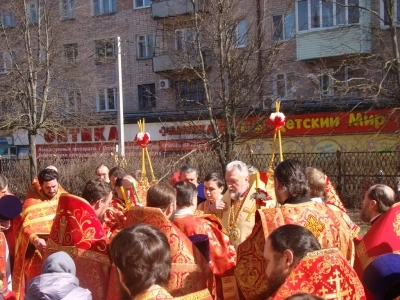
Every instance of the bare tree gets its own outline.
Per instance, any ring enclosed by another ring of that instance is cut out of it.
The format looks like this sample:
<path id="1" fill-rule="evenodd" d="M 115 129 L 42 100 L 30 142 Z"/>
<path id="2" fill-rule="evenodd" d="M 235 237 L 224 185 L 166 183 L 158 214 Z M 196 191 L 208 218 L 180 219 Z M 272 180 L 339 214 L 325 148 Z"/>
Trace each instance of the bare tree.
<path id="1" fill-rule="evenodd" d="M 27 132 L 29 143 L 30 174 L 32 179 L 37 175 L 36 138 L 40 131 L 46 129 L 65 128 L 72 125 L 77 126 L 94 122 L 91 115 L 98 119 L 98 115 L 91 114 L 94 110 L 94 103 L 87 95 L 90 85 L 90 79 L 84 77 L 88 57 L 78 56 L 78 49 L 76 44 L 68 44 L 71 33 L 68 26 L 68 22 L 62 22 L 73 17 L 74 12 L 68 5 L 69 1 L 61 1 L 62 7 L 59 0 L 39 0 L 35 1 L 17 0 L 13 1 L 1 0 L 2 22 L 0 30 L 1 49 L 4 60 L 1 66 L 0 104 L 3 112 L 0 117 L 0 129 L 10 132 L 20 130 Z"/>
<path id="2" fill-rule="evenodd" d="M 212 150 L 216 153 L 223 171 L 227 163 L 234 159 L 234 150 L 236 145 L 254 134 L 261 123 L 265 122 L 267 111 L 263 109 L 264 100 L 268 98 L 265 87 L 276 63 L 278 54 L 285 48 L 286 43 L 267 43 L 266 32 L 269 27 L 260 1 L 252 2 L 233 0 L 207 1 L 185 0 L 153 3 L 153 15 L 158 13 L 156 5 L 168 5 L 169 14 L 167 18 L 163 18 L 158 21 L 159 33 L 156 38 L 156 56 L 154 60 L 154 70 L 174 81 L 170 100 L 176 105 L 178 110 L 185 112 L 193 120 L 201 119 L 209 121 L 211 130 L 204 136 L 208 141 Z"/>
<path id="3" fill-rule="evenodd" d="M 333 59 L 325 58 L 315 60 L 313 64 L 309 64 L 307 72 L 316 73 L 318 78 L 314 82 L 315 92 L 314 99 L 319 97 L 330 96 L 341 99 L 362 99 L 360 105 L 368 101 L 372 104 L 379 102 L 383 105 L 393 106 L 400 100 L 400 56 L 397 33 L 397 28 L 400 18 L 397 13 L 400 4 L 398 0 L 380 0 L 370 1 L 354 0 L 352 1 L 331 1 L 336 7 L 337 14 L 342 9 L 352 11 L 357 20 L 351 24 L 331 30 L 325 36 L 331 34 L 333 39 L 348 34 L 351 28 L 358 27 L 362 29 L 359 39 L 367 40 L 370 45 L 370 50 L 363 53 L 355 53 L 338 56 Z M 338 18 L 336 14 L 331 17 Z"/>

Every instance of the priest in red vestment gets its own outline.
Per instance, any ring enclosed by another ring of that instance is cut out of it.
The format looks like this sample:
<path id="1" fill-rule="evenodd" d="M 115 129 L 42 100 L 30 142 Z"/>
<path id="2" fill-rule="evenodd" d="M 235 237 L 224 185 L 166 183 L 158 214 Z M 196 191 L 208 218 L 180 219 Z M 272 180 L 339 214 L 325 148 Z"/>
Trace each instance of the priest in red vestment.
<path id="1" fill-rule="evenodd" d="M 113 262 L 118 269 L 120 283 L 124 291 L 128 294 L 130 299 L 140 300 L 163 299 L 178 299 L 172 297 L 165 288 L 169 281 L 172 263 L 170 246 L 167 237 L 159 230 L 153 226 L 146 224 L 140 223 L 127 227 L 118 233 L 111 243 L 110 248 L 110 252 Z M 213 299 L 206 288 L 205 290 L 190 295 L 186 295 L 179 299 L 196 299 L 200 300 Z"/>
<path id="2" fill-rule="evenodd" d="M 46 243 L 55 215 L 59 197 L 63 191 L 59 186 L 58 179 L 58 173 L 53 169 L 47 168 L 38 173 L 38 181 L 40 189 L 35 188 L 35 190 L 27 193 L 32 197 L 24 201 L 21 215 L 13 220 L 17 220 L 13 225 L 17 226 L 16 249 L 14 267 L 12 276 L 13 282 L 13 289 L 18 299 L 23 299 L 25 280 L 29 280 L 41 274 L 41 269 L 43 260 L 42 256 L 43 252 L 46 248 Z"/>
<path id="3" fill-rule="evenodd" d="M 194 216 L 197 205 L 197 188 L 193 183 L 185 181 L 178 181 L 174 186 L 177 192 L 177 210 L 175 211 L 173 223 L 184 233 L 189 237 L 200 234 L 208 236 L 209 244 L 210 259 L 209 264 L 211 269 L 218 279 L 221 284 L 217 284 L 217 292 L 224 299 L 235 299 L 231 297 L 238 295 L 237 289 L 233 275 L 233 270 L 236 264 L 236 252 L 233 246 L 229 241 L 229 237 L 216 227 L 213 223 L 206 219 L 207 214 L 200 217 Z"/>
<path id="4" fill-rule="evenodd" d="M 371 227 L 362 239 L 356 243 L 356 255 L 354 268 L 360 279 L 362 279 L 364 271 L 371 262 L 376 258 L 384 254 L 391 253 L 400 253 L 400 203 L 395 203 L 395 192 L 388 186 L 382 184 L 378 184 L 369 188 L 364 196 L 362 209 L 360 213 L 360 220 L 371 223 Z M 369 294 L 366 289 L 367 299 L 375 299 Z"/>
<path id="5" fill-rule="evenodd" d="M 147 205 L 152 207 L 133 206 L 127 213 L 126 227 L 133 224 L 144 223 L 154 226 L 166 235 L 171 248 L 172 263 L 171 276 L 166 289 L 172 296 L 178 297 L 201 291 L 207 288 L 212 292 L 213 280 L 212 272 L 209 267 L 208 263 L 200 252 L 192 243 L 185 234 L 180 231 L 168 218 L 174 215 L 176 204 L 176 192 L 174 188 L 168 184 L 163 183 L 159 183 L 151 186 L 147 193 Z"/>
<path id="6" fill-rule="evenodd" d="M 308 184 L 310 191 L 309 195 L 312 200 L 321 203 L 325 203 L 333 212 L 338 218 L 341 223 L 341 227 L 345 229 L 347 228 L 352 239 L 357 238 L 358 234 L 360 230 L 359 226 L 352 221 L 345 208 L 336 191 L 328 177 L 321 171 L 315 168 L 307 167 L 306 171 L 307 175 Z M 351 266 L 354 264 L 355 250 L 354 242 L 350 242 L 348 249 L 348 253 L 346 256 Z"/>
<path id="7" fill-rule="evenodd" d="M 332 211 L 323 203 L 318 203 L 312 200 L 308 197 L 309 191 L 305 169 L 299 161 L 289 159 L 280 163 L 277 167 L 274 173 L 275 180 L 274 184 L 277 201 L 282 205 L 278 208 L 261 209 L 256 212 L 256 223 L 251 234 L 243 243 L 239 245 L 237 255 L 238 255 L 237 264 L 235 271 L 236 278 L 240 289 L 246 299 L 252 299 L 261 294 L 268 284 L 268 279 L 265 275 L 265 270 L 266 266 L 263 257 L 264 244 L 270 233 L 280 226 L 287 224 L 296 224 L 304 227 L 311 231 L 317 239 L 323 249 L 336 247 L 340 250 L 343 256 L 350 260 L 350 257 L 346 257 L 349 253 L 349 246 L 352 242 L 352 238 L 349 231 Z"/>
<path id="8" fill-rule="evenodd" d="M 91 291 L 93 300 L 106 300 L 107 296 L 111 267 L 111 261 L 108 250 L 108 240 L 99 218 L 102 216 L 112 197 L 111 188 L 109 188 L 107 198 L 103 195 L 98 205 L 93 208 L 88 201 L 79 197 L 68 194 L 64 194 L 60 197 L 56 215 L 50 233 L 46 249 L 46 256 L 58 251 L 63 251 L 69 254 L 75 262 L 76 268 L 76 275 L 80 282 L 80 286 Z M 86 186 L 83 194 L 87 197 L 90 192 L 87 190 L 88 186 L 93 187 L 89 182 Z M 118 295 L 114 295 L 110 299 L 118 299 Z M 95 195 L 88 198 L 97 198 Z M 108 185 L 105 181 L 99 180 L 100 181 Z"/>
<path id="9" fill-rule="evenodd" d="M 265 291 L 262 299 L 278 300 L 282 300 L 299 293 L 307 293 L 321 297 L 325 299 L 333 299 L 364 300 L 365 297 L 362 285 L 355 272 L 348 263 L 337 248 L 327 249 L 321 250 L 318 242 L 313 233 L 301 226 L 290 224 L 279 227 L 270 234 L 264 246 L 264 257 L 267 266 L 265 272 L 268 282 L 268 286 Z"/>

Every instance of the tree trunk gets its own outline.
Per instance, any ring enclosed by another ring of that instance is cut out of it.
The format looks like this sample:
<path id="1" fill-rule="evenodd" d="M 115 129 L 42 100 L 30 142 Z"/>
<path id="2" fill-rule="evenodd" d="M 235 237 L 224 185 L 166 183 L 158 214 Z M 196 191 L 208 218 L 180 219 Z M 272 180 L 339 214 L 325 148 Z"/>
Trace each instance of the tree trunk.
<path id="1" fill-rule="evenodd" d="M 32 182 L 37 175 L 37 162 L 36 143 L 36 133 L 31 131 L 28 131 L 29 145 L 29 152 L 28 152 L 30 164 L 30 178 Z"/>
<path id="2" fill-rule="evenodd" d="M 398 43 L 397 38 L 397 23 L 395 18 L 394 3 L 394 2 L 395 1 L 391 0 L 389 4 L 388 12 L 390 24 L 389 23 L 391 38 L 394 59 L 395 69 L 395 74 L 397 86 L 398 90 L 400 87 L 400 59 Z M 399 16 L 396 17 L 399 18 Z"/>

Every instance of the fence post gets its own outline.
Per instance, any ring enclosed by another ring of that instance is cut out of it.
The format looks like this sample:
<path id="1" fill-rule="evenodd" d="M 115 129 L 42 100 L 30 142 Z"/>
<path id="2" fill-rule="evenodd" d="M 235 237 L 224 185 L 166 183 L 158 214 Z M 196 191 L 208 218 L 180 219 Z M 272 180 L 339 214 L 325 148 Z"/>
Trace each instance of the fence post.
<path id="1" fill-rule="evenodd" d="M 338 149 L 336 153 L 337 167 L 338 172 L 337 177 L 337 191 L 340 196 L 340 198 L 342 198 L 341 196 L 342 188 L 342 184 L 341 179 L 342 175 L 341 160 L 341 151 Z"/>

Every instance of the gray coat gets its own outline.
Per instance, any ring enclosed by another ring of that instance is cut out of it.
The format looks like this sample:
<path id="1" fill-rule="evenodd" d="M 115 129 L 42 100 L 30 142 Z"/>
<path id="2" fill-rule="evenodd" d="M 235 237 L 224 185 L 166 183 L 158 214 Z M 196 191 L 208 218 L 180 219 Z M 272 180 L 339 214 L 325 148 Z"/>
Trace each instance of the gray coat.
<path id="1" fill-rule="evenodd" d="M 92 300 L 91 292 L 89 290 L 79 287 L 79 281 L 77 277 L 72 274 L 68 273 L 47 273 L 36 277 L 29 283 L 26 294 L 24 299 L 27 300 Z"/>

